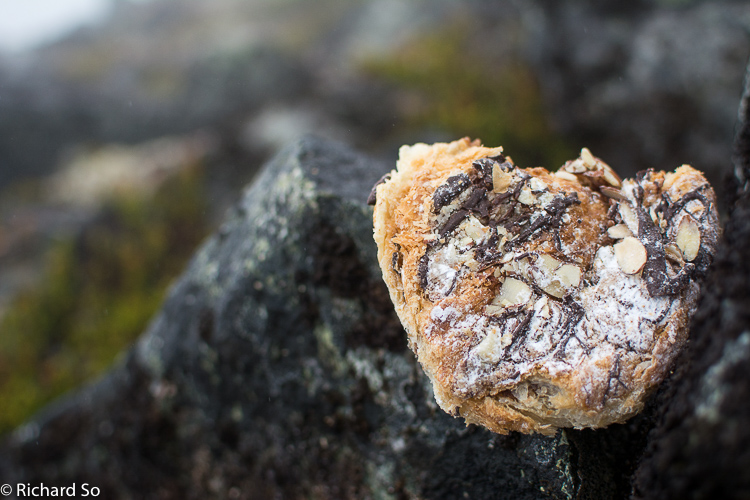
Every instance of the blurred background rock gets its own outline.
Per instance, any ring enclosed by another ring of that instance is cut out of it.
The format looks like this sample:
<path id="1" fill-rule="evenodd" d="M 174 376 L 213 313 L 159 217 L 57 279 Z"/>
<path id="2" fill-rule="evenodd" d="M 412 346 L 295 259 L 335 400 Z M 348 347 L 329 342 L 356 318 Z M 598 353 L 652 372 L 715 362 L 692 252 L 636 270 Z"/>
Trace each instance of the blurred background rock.
<path id="1" fill-rule="evenodd" d="M 750 54 L 750 3 L 737 1 L 643 0 L 632 1 L 544 0 L 457 1 L 335 0 L 102 0 L 92 8 L 97 19 L 49 41 L 0 39 L 8 47 L 0 56 L 0 401 L 0 433 L 9 430 L 52 398 L 101 373 L 140 334 L 197 245 L 215 226 L 265 159 L 283 144 L 307 132 L 342 141 L 393 164 L 400 144 L 472 136 L 489 145 L 502 144 L 519 165 L 555 168 L 585 145 L 626 176 L 645 168 L 672 169 L 686 162 L 706 172 L 715 185 L 730 168 L 731 142 L 745 65 Z"/>

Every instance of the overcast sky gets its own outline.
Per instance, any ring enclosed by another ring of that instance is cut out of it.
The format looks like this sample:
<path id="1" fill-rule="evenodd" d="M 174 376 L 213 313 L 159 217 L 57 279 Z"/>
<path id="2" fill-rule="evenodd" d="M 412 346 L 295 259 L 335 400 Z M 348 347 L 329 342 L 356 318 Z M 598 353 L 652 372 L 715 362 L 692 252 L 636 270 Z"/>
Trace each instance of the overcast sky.
<path id="1" fill-rule="evenodd" d="M 0 0 L 0 50 L 8 52 L 17 52 L 54 39 L 84 24 L 96 22 L 104 17 L 110 8 L 110 0 Z"/>

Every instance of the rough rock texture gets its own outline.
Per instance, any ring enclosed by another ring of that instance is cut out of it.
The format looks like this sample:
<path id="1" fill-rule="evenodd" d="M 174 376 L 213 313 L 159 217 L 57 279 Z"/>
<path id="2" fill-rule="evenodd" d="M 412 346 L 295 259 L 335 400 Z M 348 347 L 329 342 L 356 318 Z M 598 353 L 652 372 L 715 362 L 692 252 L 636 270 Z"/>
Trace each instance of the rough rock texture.
<path id="1" fill-rule="evenodd" d="M 695 317 L 691 332 L 692 346 L 685 352 L 671 385 L 662 398 L 658 424 L 649 437 L 647 452 L 635 475 L 634 498 L 653 499 L 679 499 L 750 498 L 750 370 L 750 262 L 747 251 L 750 245 L 750 83 L 749 72 L 740 111 L 740 123 L 736 140 L 735 174 L 729 196 L 734 199 L 730 216 L 725 228 L 724 243 L 716 256 L 712 270 L 707 280 L 701 305 Z"/>
<path id="2" fill-rule="evenodd" d="M 667 166 L 688 163 L 706 172 L 711 183 L 720 181 L 730 154 L 740 82 L 749 53 L 750 9 L 747 3 L 739 1 L 664 0 L 559 2 L 551 0 L 524 3 L 522 18 L 531 42 L 526 45 L 526 58 L 534 65 L 551 114 L 558 129 L 570 138 L 580 138 L 600 156 L 608 159 L 618 172 L 628 177 L 643 168 L 663 169 Z"/>
<path id="3" fill-rule="evenodd" d="M 615 498 L 628 492 L 627 478 L 643 432 L 642 420 L 598 432 L 561 432 L 555 436 L 495 435 L 452 418 L 437 408 L 429 384 L 408 348 L 377 268 L 370 210 L 364 203 L 372 183 L 390 166 L 372 161 L 338 145 L 307 138 L 288 147 L 269 163 L 220 230 L 198 253 L 145 334 L 117 368 L 98 383 L 57 403 L 7 438 L 0 448 L 0 482 L 58 485 L 87 482 L 100 488 L 107 498 L 456 498 Z"/>

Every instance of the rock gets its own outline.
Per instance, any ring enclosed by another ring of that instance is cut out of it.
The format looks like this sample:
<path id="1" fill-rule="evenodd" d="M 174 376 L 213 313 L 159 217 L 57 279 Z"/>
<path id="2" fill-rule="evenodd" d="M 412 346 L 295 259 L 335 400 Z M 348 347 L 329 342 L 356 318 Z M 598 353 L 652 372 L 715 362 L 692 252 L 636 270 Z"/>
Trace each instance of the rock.
<path id="1" fill-rule="evenodd" d="M 219 230 L 198 252 L 146 332 L 116 368 L 95 384 L 57 402 L 4 440 L 0 447 L 0 477 L 5 482 L 65 486 L 85 483 L 98 487 L 106 498 L 461 498 L 624 498 L 629 490 L 629 477 L 650 424 L 647 416 L 599 431 L 561 431 L 554 437 L 514 434 L 501 437 L 453 418 L 437 409 L 429 383 L 409 350 L 378 270 L 372 235 L 371 209 L 364 204 L 371 186 L 391 166 L 368 159 L 338 144 L 307 138 L 289 146 L 271 160 Z"/>
<path id="2" fill-rule="evenodd" d="M 526 45 L 526 59 L 534 65 L 550 113 L 559 131 L 569 137 L 582 139 L 598 156 L 608 159 L 619 173 L 630 176 L 645 168 L 671 169 L 688 162 L 706 173 L 713 184 L 720 181 L 731 153 L 731 142 L 742 73 L 748 56 L 747 31 L 750 26 L 750 10 L 747 3 L 734 1 L 671 1 L 645 0 L 637 2 L 552 2 L 541 0 L 525 4 L 522 17 L 531 42 Z"/>
<path id="3" fill-rule="evenodd" d="M 746 78 L 746 86 L 740 111 L 740 122 L 736 139 L 735 173 L 733 188 L 727 195 L 735 201 L 725 228 L 724 238 L 707 279 L 701 304 L 696 314 L 691 332 L 691 345 L 680 361 L 670 387 L 662 398 L 658 423 L 648 439 L 648 449 L 634 476 L 634 499 L 683 499 L 746 498 L 750 497 L 750 415 L 750 379 L 747 374 L 750 362 L 750 261 L 746 250 L 750 247 L 750 190 L 747 183 L 750 176 L 750 78 Z"/>

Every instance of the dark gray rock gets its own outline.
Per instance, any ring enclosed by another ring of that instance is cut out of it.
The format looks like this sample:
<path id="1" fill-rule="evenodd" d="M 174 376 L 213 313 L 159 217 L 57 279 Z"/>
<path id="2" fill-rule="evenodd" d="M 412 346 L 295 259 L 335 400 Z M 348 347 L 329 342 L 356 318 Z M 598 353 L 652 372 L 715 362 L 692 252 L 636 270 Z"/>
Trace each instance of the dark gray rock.
<path id="1" fill-rule="evenodd" d="M 557 128 L 571 140 L 580 140 L 627 177 L 644 168 L 671 170 L 685 162 L 707 173 L 710 181 L 716 184 L 727 169 L 732 152 L 732 139 L 743 69 L 749 56 L 750 4 L 740 1 L 668 1 L 642 0 L 633 2 L 539 1 L 524 4 L 523 19 L 530 41 L 526 45 L 526 59 L 534 65 L 549 111 Z"/>
<path id="2" fill-rule="evenodd" d="M 750 259 L 747 250 L 750 246 L 750 127 L 750 72 L 748 72 L 745 91 L 740 110 L 740 123 L 736 140 L 735 174 L 732 186 L 726 195 L 733 201 L 730 216 L 725 228 L 724 239 L 707 280 L 701 304 L 693 322 L 690 347 L 684 354 L 669 388 L 662 398 L 658 424 L 649 437 L 647 452 L 635 475 L 634 498 L 651 499 L 738 499 L 750 498 L 750 327 Z"/>
<path id="3" fill-rule="evenodd" d="M 267 165 L 217 234 L 207 241 L 176 285 L 150 327 L 117 368 L 99 382 L 55 404 L 7 438 L 0 448 L 0 479 L 4 482 L 65 486 L 74 483 L 98 486 L 106 498 L 464 498 L 624 498 L 629 490 L 629 477 L 649 426 L 645 417 L 600 431 L 565 431 L 553 437 L 515 434 L 499 436 L 445 415 L 435 404 L 429 383 L 408 348 L 379 273 L 372 236 L 371 209 L 364 204 L 372 184 L 390 168 L 336 144 L 308 138 L 290 145 Z"/>

